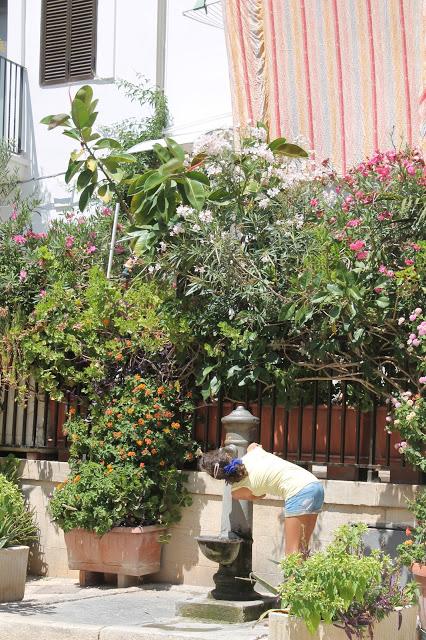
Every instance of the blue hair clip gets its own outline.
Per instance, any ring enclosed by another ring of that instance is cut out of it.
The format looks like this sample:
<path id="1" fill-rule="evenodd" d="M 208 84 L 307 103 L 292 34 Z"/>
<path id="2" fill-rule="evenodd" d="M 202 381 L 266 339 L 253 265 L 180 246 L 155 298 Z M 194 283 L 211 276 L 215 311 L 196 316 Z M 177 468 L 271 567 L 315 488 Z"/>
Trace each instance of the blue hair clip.
<path id="1" fill-rule="evenodd" d="M 242 459 L 240 458 L 234 458 L 236 459 L 232 459 L 230 463 L 226 465 L 223 469 L 224 473 L 228 475 L 233 475 L 236 471 L 238 466 L 242 464 Z"/>

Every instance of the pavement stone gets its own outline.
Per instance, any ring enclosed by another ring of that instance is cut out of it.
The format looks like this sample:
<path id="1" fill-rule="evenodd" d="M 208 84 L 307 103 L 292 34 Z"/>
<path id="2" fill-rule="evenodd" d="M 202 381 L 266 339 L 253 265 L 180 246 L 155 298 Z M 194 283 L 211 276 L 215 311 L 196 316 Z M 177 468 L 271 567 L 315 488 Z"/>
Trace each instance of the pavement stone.
<path id="1" fill-rule="evenodd" d="M 0 604 L 0 640 L 203 640 L 255 640 L 266 639 L 268 634 L 267 626 L 263 623 L 255 627 L 251 624 L 235 624 L 199 622 L 179 617 L 175 614 L 176 605 L 207 593 L 207 589 L 196 587 L 150 584 L 122 589 L 105 586 L 81 588 L 74 578 L 42 578 L 31 580 L 27 583 L 25 597 L 22 602 Z"/>

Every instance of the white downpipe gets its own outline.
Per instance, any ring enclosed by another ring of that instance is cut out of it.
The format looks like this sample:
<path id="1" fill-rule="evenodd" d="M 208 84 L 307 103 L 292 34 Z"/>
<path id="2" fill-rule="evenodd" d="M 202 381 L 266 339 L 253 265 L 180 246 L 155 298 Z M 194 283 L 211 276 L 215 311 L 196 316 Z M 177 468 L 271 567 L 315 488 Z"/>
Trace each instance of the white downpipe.
<path id="1" fill-rule="evenodd" d="M 118 221 L 120 206 L 117 202 L 115 209 L 111 239 L 109 257 L 106 277 L 109 279 L 111 275 L 113 260 L 115 246 Z"/>

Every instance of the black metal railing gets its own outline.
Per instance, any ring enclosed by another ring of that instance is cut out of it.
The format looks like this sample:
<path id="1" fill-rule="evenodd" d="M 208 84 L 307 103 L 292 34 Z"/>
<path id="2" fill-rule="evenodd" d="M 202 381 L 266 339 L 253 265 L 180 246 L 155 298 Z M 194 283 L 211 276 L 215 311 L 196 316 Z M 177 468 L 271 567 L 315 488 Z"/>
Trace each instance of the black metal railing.
<path id="1" fill-rule="evenodd" d="M 24 98 L 24 67 L 0 55 L 0 135 L 3 140 L 7 141 L 13 153 L 20 154 L 23 150 L 23 120 Z"/>

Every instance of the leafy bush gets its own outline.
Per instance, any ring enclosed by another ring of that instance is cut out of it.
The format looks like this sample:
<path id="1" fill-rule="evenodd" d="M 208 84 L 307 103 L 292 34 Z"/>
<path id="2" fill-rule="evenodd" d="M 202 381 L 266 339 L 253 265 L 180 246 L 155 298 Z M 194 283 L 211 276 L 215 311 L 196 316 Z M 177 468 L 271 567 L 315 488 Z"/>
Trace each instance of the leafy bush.
<path id="1" fill-rule="evenodd" d="M 325 551 L 316 553 L 304 560 L 300 554 L 292 554 L 282 561 L 284 580 L 279 589 L 283 608 L 290 608 L 290 614 L 302 618 L 311 633 L 315 632 L 321 621 L 343 628 L 349 638 L 365 638 L 368 632 L 372 636 L 375 622 L 380 621 L 397 607 L 402 607 L 415 602 L 415 591 L 412 583 L 403 589 L 399 587 L 398 578 L 399 574 L 390 557 L 374 550 L 370 556 L 365 556 L 363 552 L 362 537 L 367 528 L 364 524 L 353 526 L 344 525 L 337 530 L 333 541 Z"/>
<path id="2" fill-rule="evenodd" d="M 408 507 L 415 517 L 416 521 L 415 527 L 406 529 L 407 540 L 401 545 L 399 545 L 398 550 L 401 560 L 404 565 L 411 566 L 413 563 L 426 564 L 426 490 L 420 490 L 413 501 L 408 501 Z"/>
<path id="3" fill-rule="evenodd" d="M 80 526 L 103 534 L 114 526 L 158 524 L 170 525 L 180 519 L 181 508 L 191 502 L 183 483 L 184 477 L 177 467 L 194 457 L 194 447 L 191 437 L 191 400 L 180 391 L 179 383 L 159 385 L 153 379 L 143 379 L 137 374 L 126 379 L 122 385 L 116 386 L 101 404 L 93 404 L 86 420 L 73 415 L 65 427 L 71 444 L 70 461 L 72 473 L 68 481 L 56 489 L 50 503 L 52 517 L 66 531 Z"/>
<path id="4" fill-rule="evenodd" d="M 37 539 L 37 531 L 32 512 L 28 511 L 23 497 L 18 487 L 0 472 L 0 548 L 23 545 L 27 545 Z"/>

